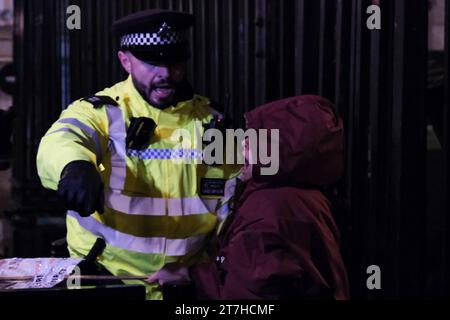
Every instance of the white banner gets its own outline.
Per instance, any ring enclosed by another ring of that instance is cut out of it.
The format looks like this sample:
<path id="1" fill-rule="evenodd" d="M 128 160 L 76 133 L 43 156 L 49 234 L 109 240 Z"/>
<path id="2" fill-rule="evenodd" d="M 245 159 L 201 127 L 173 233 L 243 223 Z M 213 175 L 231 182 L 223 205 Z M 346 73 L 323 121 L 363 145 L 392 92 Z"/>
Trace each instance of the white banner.
<path id="1" fill-rule="evenodd" d="M 63 281 L 68 276 L 72 273 L 75 267 L 80 263 L 82 259 L 66 258 L 13 258 L 0 260 L 0 289 L 16 289 L 39 288 L 51 288 Z M 11 280 L 7 280 L 7 278 L 12 278 Z"/>

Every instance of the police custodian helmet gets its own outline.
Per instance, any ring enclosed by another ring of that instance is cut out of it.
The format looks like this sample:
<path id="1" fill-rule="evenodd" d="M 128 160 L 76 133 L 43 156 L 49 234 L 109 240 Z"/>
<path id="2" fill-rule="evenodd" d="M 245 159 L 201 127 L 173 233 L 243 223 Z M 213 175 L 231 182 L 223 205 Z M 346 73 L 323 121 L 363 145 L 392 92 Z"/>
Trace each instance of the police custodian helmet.
<path id="1" fill-rule="evenodd" d="M 129 51 L 138 59 L 148 62 L 179 62 L 188 60 L 190 57 L 190 52 L 187 40 L 187 29 L 193 25 L 194 21 L 194 16 L 188 13 L 156 9 L 152 9 L 134 13 L 124 17 L 114 22 L 112 29 L 113 34 L 119 38 L 120 42 L 120 49 Z"/>

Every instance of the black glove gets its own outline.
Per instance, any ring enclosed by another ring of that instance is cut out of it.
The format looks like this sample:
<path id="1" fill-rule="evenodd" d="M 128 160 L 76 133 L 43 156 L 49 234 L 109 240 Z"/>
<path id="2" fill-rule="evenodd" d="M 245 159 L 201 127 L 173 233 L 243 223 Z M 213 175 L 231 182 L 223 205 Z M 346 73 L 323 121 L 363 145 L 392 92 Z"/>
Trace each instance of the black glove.
<path id="1" fill-rule="evenodd" d="M 77 211 L 81 216 L 86 217 L 90 215 L 95 211 L 103 214 L 104 204 L 104 199 L 103 184 L 99 174 L 94 165 L 86 161 L 79 160 L 68 163 L 64 168 L 62 172 L 57 191 L 58 196 L 63 200 L 67 208 L 67 209 Z"/>

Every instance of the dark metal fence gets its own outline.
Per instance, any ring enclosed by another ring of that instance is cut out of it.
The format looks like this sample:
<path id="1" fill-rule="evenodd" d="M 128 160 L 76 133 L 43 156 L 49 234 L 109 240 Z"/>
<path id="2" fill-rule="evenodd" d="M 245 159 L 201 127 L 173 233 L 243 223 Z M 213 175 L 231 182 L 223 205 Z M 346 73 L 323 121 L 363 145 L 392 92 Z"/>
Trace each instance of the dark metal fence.
<path id="1" fill-rule="evenodd" d="M 427 97 L 427 1 L 381 0 L 382 30 L 370 30 L 366 27 L 368 0 L 170 0 L 166 1 L 84 0 L 69 1 L 82 9 L 81 30 L 68 31 L 65 27 L 67 0 L 15 0 L 15 59 L 19 73 L 19 88 L 15 96 L 15 103 L 20 113 L 20 120 L 15 134 L 16 150 L 14 164 L 15 192 L 20 204 L 36 205 L 47 201 L 36 179 L 35 156 L 40 138 L 68 102 L 95 92 L 125 78 L 116 57 L 117 41 L 110 35 L 110 25 L 116 18 L 141 9 L 157 7 L 193 12 L 196 17 L 195 29 L 190 33 L 193 56 L 188 65 L 189 76 L 197 91 L 229 105 L 235 126 L 241 126 L 243 112 L 268 101 L 299 94 L 320 94 L 335 102 L 345 121 L 347 141 L 347 170 L 341 189 L 350 202 L 350 211 L 342 220 L 343 248 L 352 282 L 353 297 L 376 298 L 430 296 L 448 295 L 449 237 L 449 133 L 449 17 L 450 4 L 446 6 L 446 48 L 444 58 L 445 87 L 440 105 L 432 107 L 441 111 L 441 166 L 438 171 L 444 179 L 439 205 L 436 210 L 427 210 L 427 197 L 434 194 L 433 179 L 427 179 L 427 114 L 430 108 Z M 369 291 L 366 286 L 366 268 L 371 264 L 379 265 L 382 272 L 382 290 Z"/>

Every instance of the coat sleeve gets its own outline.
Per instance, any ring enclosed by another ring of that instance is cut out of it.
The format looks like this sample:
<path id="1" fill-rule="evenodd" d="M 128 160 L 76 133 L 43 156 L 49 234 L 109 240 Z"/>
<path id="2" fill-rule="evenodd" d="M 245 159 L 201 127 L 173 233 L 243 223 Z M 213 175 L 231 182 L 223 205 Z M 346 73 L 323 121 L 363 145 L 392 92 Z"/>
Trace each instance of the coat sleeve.
<path id="1" fill-rule="evenodd" d="M 291 213 L 289 202 L 278 201 L 264 197 L 259 197 L 255 201 L 251 201 L 252 206 L 242 210 L 241 215 L 230 224 L 227 241 L 223 241 L 215 262 L 193 267 L 191 273 L 192 277 L 196 284 L 198 297 L 204 299 L 333 299 L 333 266 L 339 267 L 330 257 L 332 253 L 324 244 L 331 235 L 325 227 L 321 228 L 320 223 L 312 214 L 307 207 L 296 205 L 295 210 L 305 211 L 300 215 Z"/>
<path id="2" fill-rule="evenodd" d="M 77 101 L 64 110 L 59 118 L 50 128 L 41 140 L 37 155 L 37 168 L 38 174 L 44 187 L 55 190 L 58 184 L 62 170 L 68 163 L 77 160 L 83 160 L 88 161 L 96 165 L 101 162 L 101 157 L 104 153 L 107 147 L 107 118 L 105 108 L 95 109 L 88 102 Z"/>
<path id="3" fill-rule="evenodd" d="M 283 238 L 275 231 L 263 231 L 267 228 L 260 229 L 258 224 L 264 224 L 264 220 L 236 233 L 217 257 L 217 261 L 194 266 L 191 270 L 191 275 L 196 284 L 198 298 L 205 299 L 275 299 L 309 297 L 319 297 L 323 288 L 324 281 L 314 269 L 308 248 L 311 234 L 308 226 L 299 226 L 288 222 L 292 228 L 300 227 L 299 232 L 302 239 L 294 244 L 290 243 L 289 237 Z"/>
<path id="4" fill-rule="evenodd" d="M 303 271 L 299 264 L 286 247 L 282 240 L 272 233 L 262 233 L 258 231 L 242 231 L 235 236 L 223 252 L 218 255 L 216 262 L 195 266 L 191 272 L 200 298 L 223 299 L 280 299 L 292 283 L 300 281 Z"/>

